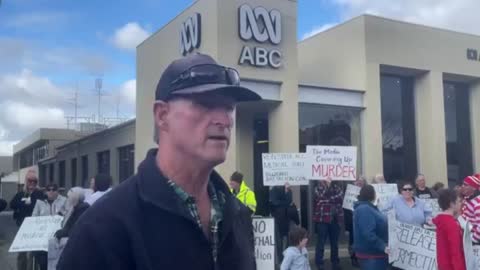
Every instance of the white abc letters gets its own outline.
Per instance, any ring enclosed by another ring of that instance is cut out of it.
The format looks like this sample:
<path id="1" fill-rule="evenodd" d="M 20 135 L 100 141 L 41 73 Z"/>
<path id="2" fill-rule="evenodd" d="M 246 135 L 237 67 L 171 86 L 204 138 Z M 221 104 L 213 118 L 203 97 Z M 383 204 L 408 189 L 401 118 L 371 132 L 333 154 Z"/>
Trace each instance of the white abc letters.
<path id="1" fill-rule="evenodd" d="M 269 42 L 273 45 L 280 45 L 282 38 L 282 27 L 281 14 L 276 8 L 269 11 L 263 7 L 252 8 L 247 3 L 239 7 L 239 35 L 242 40 L 247 41 L 253 40 L 259 43 L 264 43 Z M 278 49 L 269 49 L 262 47 L 256 47 L 252 48 L 247 45 L 243 47 L 240 55 L 239 64 L 242 65 L 247 64 L 258 67 L 264 67 L 269 66 L 273 68 L 280 68 L 282 55 Z"/>
<path id="2" fill-rule="evenodd" d="M 201 16 L 198 12 L 194 16 L 190 17 L 181 25 L 180 36 L 180 50 L 181 54 L 185 56 L 186 54 L 191 52 L 195 49 L 199 48 L 201 43 Z"/>

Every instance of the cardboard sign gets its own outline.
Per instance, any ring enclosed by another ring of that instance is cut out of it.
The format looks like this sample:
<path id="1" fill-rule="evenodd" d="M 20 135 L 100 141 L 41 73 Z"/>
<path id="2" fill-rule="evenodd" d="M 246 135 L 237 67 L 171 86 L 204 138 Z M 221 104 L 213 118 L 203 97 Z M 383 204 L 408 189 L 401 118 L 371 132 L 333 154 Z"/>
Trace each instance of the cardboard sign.
<path id="1" fill-rule="evenodd" d="M 325 180 L 330 177 L 332 180 L 339 181 L 352 181 L 356 180 L 357 172 L 357 148 L 350 146 L 307 146 L 307 153 L 310 160 L 308 163 L 309 171 L 308 179 L 321 180 Z"/>
<path id="2" fill-rule="evenodd" d="M 378 209 L 382 210 L 386 208 L 391 199 L 398 195 L 398 191 L 397 186 L 396 184 L 372 184 L 375 190 L 376 194 L 376 202 Z"/>
<path id="3" fill-rule="evenodd" d="M 436 236 L 434 231 L 427 230 L 413 225 L 390 220 L 389 217 L 389 245 L 391 249 L 389 256 L 389 261 L 393 262 L 393 266 L 406 270 L 437 270 L 436 253 Z M 394 225 L 394 229 L 390 227 Z"/>
<path id="4" fill-rule="evenodd" d="M 263 182 L 264 186 L 283 186 L 287 182 L 291 185 L 308 185 L 309 183 L 307 176 L 305 164 L 306 164 L 306 155 L 303 153 L 262 153 L 263 175 Z"/>
<path id="5" fill-rule="evenodd" d="M 58 216 L 42 216 L 38 217 L 29 217 L 25 218 L 25 219 L 16 235 L 14 240 L 8 252 L 40 251 L 48 251 L 48 243 L 49 239 L 53 237 L 54 233 L 61 228 L 61 223 L 64 217 Z"/>
<path id="6" fill-rule="evenodd" d="M 353 206 L 356 201 L 361 189 L 360 187 L 350 184 L 348 184 L 347 187 L 344 198 L 343 204 L 343 208 L 346 209 L 354 211 L 353 210 Z"/>
<path id="7" fill-rule="evenodd" d="M 262 270 L 275 270 L 275 236 L 274 218 L 255 218 L 254 216 L 253 221 L 254 238 L 255 248 L 255 254 L 257 269 Z"/>
<path id="8" fill-rule="evenodd" d="M 439 214 L 442 210 L 439 205 L 437 199 L 419 199 L 425 202 L 426 208 L 432 211 L 432 217 L 434 217 Z"/>

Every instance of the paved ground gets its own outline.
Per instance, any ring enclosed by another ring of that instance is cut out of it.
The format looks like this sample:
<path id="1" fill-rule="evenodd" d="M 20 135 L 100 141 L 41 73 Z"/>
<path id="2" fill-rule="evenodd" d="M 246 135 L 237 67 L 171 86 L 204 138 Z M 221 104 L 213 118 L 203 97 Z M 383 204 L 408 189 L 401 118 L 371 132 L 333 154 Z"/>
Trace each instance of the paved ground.
<path id="1" fill-rule="evenodd" d="M 8 250 L 17 230 L 17 228 L 13 220 L 11 212 L 4 212 L 0 214 L 0 269 L 5 270 L 16 270 L 16 253 L 8 253 Z"/>
<path id="2" fill-rule="evenodd" d="M 8 253 L 8 250 L 12 241 L 16 234 L 17 228 L 12 218 L 12 212 L 5 212 L 0 214 L 0 270 L 16 270 L 16 253 Z M 343 270 L 352 269 L 356 269 L 351 266 L 350 261 L 348 257 L 348 252 L 345 245 L 342 245 L 340 249 L 341 265 Z M 310 246 L 309 250 L 311 262 L 312 270 L 316 270 L 314 259 L 314 248 Z M 325 265 L 327 270 L 331 268 L 328 260 L 330 255 L 328 248 L 326 251 L 325 257 L 327 260 Z"/>

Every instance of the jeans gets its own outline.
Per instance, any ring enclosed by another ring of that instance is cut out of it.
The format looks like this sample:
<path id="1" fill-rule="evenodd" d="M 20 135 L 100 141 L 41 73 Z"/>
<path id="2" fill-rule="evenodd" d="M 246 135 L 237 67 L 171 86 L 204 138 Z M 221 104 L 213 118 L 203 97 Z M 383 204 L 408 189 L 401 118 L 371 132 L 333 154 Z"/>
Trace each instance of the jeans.
<path id="1" fill-rule="evenodd" d="M 331 223 L 316 223 L 317 233 L 317 241 L 316 248 L 315 261 L 317 266 L 323 266 L 324 264 L 323 260 L 324 256 L 324 249 L 326 241 L 327 235 L 331 243 L 330 244 L 331 256 L 330 258 L 332 265 L 339 265 L 338 244 L 339 237 L 340 231 L 340 225 L 335 221 Z"/>
<path id="2" fill-rule="evenodd" d="M 360 266 L 361 270 L 384 270 L 388 269 L 388 258 L 377 258 L 375 259 L 359 259 Z"/>

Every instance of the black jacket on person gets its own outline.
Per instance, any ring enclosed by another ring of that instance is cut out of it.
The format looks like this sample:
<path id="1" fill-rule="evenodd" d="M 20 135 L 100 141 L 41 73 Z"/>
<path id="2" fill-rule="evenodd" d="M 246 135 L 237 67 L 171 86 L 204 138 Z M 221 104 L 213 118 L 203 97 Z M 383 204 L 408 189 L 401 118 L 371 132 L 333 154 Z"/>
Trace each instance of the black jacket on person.
<path id="1" fill-rule="evenodd" d="M 74 208 L 72 213 L 65 224 L 62 229 L 58 230 L 55 234 L 55 237 L 59 239 L 66 237 L 69 237 L 71 231 L 73 227 L 76 223 L 81 215 L 88 209 L 90 205 L 88 203 L 82 202 L 77 205 Z"/>
<path id="2" fill-rule="evenodd" d="M 10 207 L 14 212 L 13 217 L 16 222 L 17 226 L 20 226 L 25 218 L 31 216 L 37 200 L 39 199 L 42 200 L 46 198 L 45 194 L 38 190 L 33 190 L 32 194 L 28 194 L 28 193 L 24 191 L 18 192 L 10 202 Z M 26 205 L 25 201 L 22 201 L 23 198 L 27 198 L 30 197 L 31 203 Z"/>
<path id="3" fill-rule="evenodd" d="M 223 220 L 219 227 L 220 234 L 217 264 L 214 263 L 210 243 L 179 197 L 169 185 L 156 164 L 156 150 L 150 150 L 146 158 L 140 165 L 136 174 L 103 196 L 82 215 L 74 228 L 57 266 L 57 270 L 171 270 L 247 270 L 256 269 L 254 250 L 252 219 L 247 208 L 231 194 L 224 180 L 215 172 L 211 173 L 210 180 L 216 189 L 223 191 L 226 200 L 223 211 Z"/>
<path id="4" fill-rule="evenodd" d="M 280 236 L 284 236 L 288 235 L 289 227 L 291 219 L 288 212 L 289 207 L 292 205 L 292 191 L 285 192 L 285 186 L 273 186 L 269 193 L 269 199 L 270 203 L 271 213 L 275 220 L 276 226 L 280 235 Z"/>
<path id="5" fill-rule="evenodd" d="M 1 212 L 6 209 L 7 205 L 8 205 L 6 201 L 2 199 L 0 199 L 0 212 Z"/>

